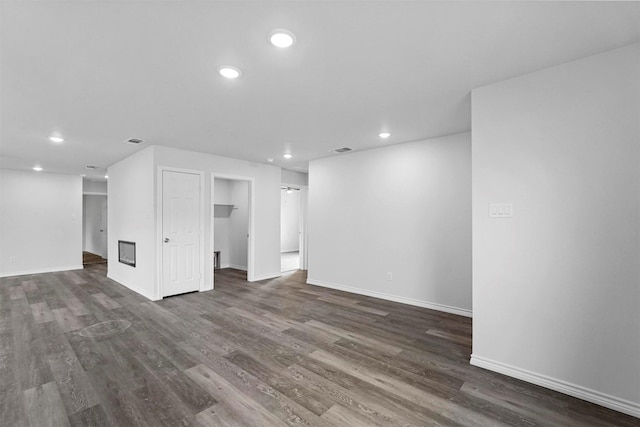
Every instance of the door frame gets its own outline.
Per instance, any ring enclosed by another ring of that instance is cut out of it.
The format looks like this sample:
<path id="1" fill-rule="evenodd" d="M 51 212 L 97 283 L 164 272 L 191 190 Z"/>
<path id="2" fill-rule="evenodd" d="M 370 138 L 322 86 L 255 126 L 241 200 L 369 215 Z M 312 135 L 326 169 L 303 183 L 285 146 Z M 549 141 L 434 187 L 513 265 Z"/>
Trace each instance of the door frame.
<path id="1" fill-rule="evenodd" d="M 308 186 L 300 186 L 300 198 L 299 215 L 300 229 L 299 233 L 300 261 L 300 270 L 308 270 L 308 235 L 307 233 L 308 221 L 307 217 L 308 213 Z"/>
<path id="2" fill-rule="evenodd" d="M 108 205 L 108 192 L 96 191 L 82 191 L 82 206 L 83 210 L 82 223 L 83 236 L 82 243 L 82 247 L 81 258 L 84 251 L 86 236 L 86 226 L 84 214 L 85 210 L 85 200 L 84 196 L 105 196 L 105 201 L 106 199 Z M 108 263 L 108 250 L 109 246 L 108 235 L 108 209 L 107 212 L 107 235 L 105 236 L 106 242 L 106 251 L 104 257 Z"/>
<path id="3" fill-rule="evenodd" d="M 214 249 L 214 235 L 215 231 L 214 220 L 214 199 L 215 178 L 222 179 L 248 182 L 249 211 L 248 216 L 249 220 L 248 229 L 248 243 L 247 266 L 247 281 L 251 282 L 255 281 L 254 265 L 255 257 L 255 238 L 254 234 L 255 228 L 255 178 L 251 177 L 211 172 L 210 199 L 210 227 L 211 231 L 210 236 L 210 242 L 211 254 L 209 258 L 213 261 Z M 215 289 L 215 275 L 213 271 L 213 264 L 212 262 L 211 277 L 211 289 Z"/>
<path id="4" fill-rule="evenodd" d="M 204 201 L 205 173 L 203 170 L 196 170 L 164 166 L 157 166 L 157 191 L 156 220 L 156 260 L 157 268 L 156 273 L 157 277 L 156 284 L 156 294 L 159 300 L 164 299 L 163 292 L 163 174 L 166 171 L 199 175 L 200 217 L 199 247 L 200 259 L 199 284 L 199 292 L 204 291 L 204 274 L 205 250 L 204 246 L 205 224 L 205 199 Z"/>
<path id="5" fill-rule="evenodd" d="M 308 186 L 306 185 L 282 183 L 281 185 L 299 190 L 299 204 L 298 208 L 299 218 L 299 270 L 308 270 L 308 237 L 307 232 L 308 196 Z"/>
<path id="6" fill-rule="evenodd" d="M 101 206 L 101 218 L 102 222 L 101 225 L 102 229 L 101 233 L 102 245 L 103 252 L 101 255 L 103 258 L 108 260 L 108 198 L 106 195 L 102 201 Z"/>

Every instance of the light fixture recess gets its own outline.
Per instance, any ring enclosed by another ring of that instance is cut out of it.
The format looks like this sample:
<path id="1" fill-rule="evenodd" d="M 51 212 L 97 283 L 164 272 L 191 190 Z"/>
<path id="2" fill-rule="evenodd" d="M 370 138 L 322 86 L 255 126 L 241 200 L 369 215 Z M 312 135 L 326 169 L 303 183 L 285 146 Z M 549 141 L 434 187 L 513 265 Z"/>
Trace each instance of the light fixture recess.
<path id="1" fill-rule="evenodd" d="M 292 154 L 288 153 L 286 153 L 282 156 L 286 159 L 291 159 L 293 157 Z"/>
<path id="2" fill-rule="evenodd" d="M 382 132 L 378 134 L 379 137 L 383 139 L 385 139 L 389 137 L 390 137 L 391 134 L 388 132 Z"/>
<path id="3" fill-rule="evenodd" d="M 63 138 L 59 136 L 50 136 L 49 139 L 51 142 L 56 143 L 60 143 L 64 142 L 64 138 Z"/>
<path id="4" fill-rule="evenodd" d="M 218 73 L 222 76 L 228 79 L 235 79 L 241 76 L 241 71 L 237 68 L 233 66 L 226 65 L 218 68 Z"/>
<path id="5" fill-rule="evenodd" d="M 37 165 L 32 168 L 35 171 L 39 172 L 43 170 L 43 168 L 41 166 Z"/>
<path id="6" fill-rule="evenodd" d="M 271 44 L 279 48 L 286 48 L 290 47 L 294 44 L 296 40 L 295 35 L 291 32 L 285 29 L 275 29 L 269 33 L 268 39 Z"/>
<path id="7" fill-rule="evenodd" d="M 91 170 L 97 169 L 97 166 L 91 165 L 86 165 L 85 168 Z"/>
<path id="8" fill-rule="evenodd" d="M 140 144 L 144 142 L 144 140 L 137 138 L 130 138 L 126 140 L 125 139 L 124 143 L 127 144 L 135 145 Z"/>

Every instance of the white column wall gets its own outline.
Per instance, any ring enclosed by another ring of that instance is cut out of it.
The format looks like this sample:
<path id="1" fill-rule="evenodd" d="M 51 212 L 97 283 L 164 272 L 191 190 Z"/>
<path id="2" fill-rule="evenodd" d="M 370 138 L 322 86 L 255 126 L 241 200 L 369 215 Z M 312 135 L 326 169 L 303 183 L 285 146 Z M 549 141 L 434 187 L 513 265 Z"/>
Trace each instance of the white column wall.
<path id="1" fill-rule="evenodd" d="M 474 321 L 472 363 L 589 400 L 640 417 L 640 46 L 634 45 L 512 79 L 473 91 L 473 293 Z M 489 219 L 488 204 L 494 202 L 513 202 L 513 218 Z"/>

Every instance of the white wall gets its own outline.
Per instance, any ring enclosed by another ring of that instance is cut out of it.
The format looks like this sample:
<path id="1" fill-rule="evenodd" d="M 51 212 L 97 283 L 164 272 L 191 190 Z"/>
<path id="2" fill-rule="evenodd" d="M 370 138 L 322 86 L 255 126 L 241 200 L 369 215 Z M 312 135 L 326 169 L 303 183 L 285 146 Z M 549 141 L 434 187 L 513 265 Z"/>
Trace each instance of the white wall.
<path id="1" fill-rule="evenodd" d="M 474 318 L 472 363 L 640 416 L 640 56 L 638 44 L 473 90 L 473 296 Z M 514 218 L 488 219 L 489 202 L 513 202 Z"/>
<path id="2" fill-rule="evenodd" d="M 310 162 L 308 228 L 309 239 L 308 282 L 470 316 L 471 304 L 471 227 L 470 134 L 464 133 L 445 137 L 385 147 L 317 160 Z M 387 272 L 392 272 L 392 281 L 387 280 Z"/>
<path id="3" fill-rule="evenodd" d="M 229 236 L 230 226 L 230 217 L 214 217 L 214 251 L 220 251 L 220 268 L 228 268 L 230 261 L 230 240 Z M 214 179 L 214 204 L 222 204 L 227 205 L 232 204 L 230 192 L 230 181 L 225 179 Z"/>
<path id="4" fill-rule="evenodd" d="M 214 237 L 214 251 L 220 251 L 220 268 L 226 268 L 230 267 L 230 239 L 229 235 L 230 229 L 230 217 L 225 218 L 214 218 L 214 228 L 215 232 Z"/>
<path id="5" fill-rule="evenodd" d="M 230 180 L 218 178 L 214 180 L 214 204 L 223 204 L 227 205 L 232 204 L 231 195 L 231 191 L 230 186 L 231 182 Z"/>
<path id="6" fill-rule="evenodd" d="M 308 173 L 304 173 L 283 169 L 281 171 L 281 183 L 290 185 L 298 187 L 299 186 L 308 186 Z"/>
<path id="7" fill-rule="evenodd" d="M 80 176 L 62 175 L 2 169 L 0 175 L 0 277 L 16 275 L 75 269 L 82 269 L 82 181 Z M 10 258 L 15 258 L 15 262 L 10 262 Z"/>
<path id="8" fill-rule="evenodd" d="M 281 171 L 279 167 L 224 157 L 159 146 L 155 146 L 155 166 L 167 166 L 205 171 L 205 255 L 205 283 L 208 287 L 213 281 L 213 250 L 211 246 L 211 226 L 210 222 L 211 214 L 211 173 L 235 177 L 253 178 L 255 183 L 253 206 L 255 221 L 254 239 L 255 243 L 253 280 L 258 280 L 280 276 L 280 189 Z"/>
<path id="9" fill-rule="evenodd" d="M 108 190 L 108 250 L 111 255 L 108 261 L 108 277 L 151 299 L 157 299 L 156 274 L 155 182 L 154 157 L 154 147 L 149 147 L 113 165 L 108 168 L 109 181 Z M 129 266 L 118 261 L 118 240 L 136 242 L 136 267 Z"/>
<path id="10" fill-rule="evenodd" d="M 234 268 L 245 270 L 247 269 L 248 242 L 247 238 L 249 223 L 249 185 L 247 181 L 239 181 L 235 180 L 230 182 L 230 190 L 232 203 L 234 207 L 229 219 L 229 238 L 230 252 L 229 265 Z"/>
<path id="11" fill-rule="evenodd" d="M 300 223 L 300 191 L 293 191 L 287 194 L 287 190 L 283 189 L 281 191 L 281 251 L 286 252 L 299 251 Z"/>
<path id="12" fill-rule="evenodd" d="M 104 233 L 106 232 L 106 228 L 103 228 L 103 206 L 106 202 L 106 196 L 100 195 L 83 195 L 83 250 L 95 254 L 105 257 L 106 253 L 103 242 Z M 100 230 L 105 230 L 101 232 Z"/>
<path id="13" fill-rule="evenodd" d="M 83 194 L 101 194 L 106 195 L 108 190 L 107 185 L 108 185 L 106 181 L 95 181 L 90 179 L 84 178 L 83 181 Z"/>

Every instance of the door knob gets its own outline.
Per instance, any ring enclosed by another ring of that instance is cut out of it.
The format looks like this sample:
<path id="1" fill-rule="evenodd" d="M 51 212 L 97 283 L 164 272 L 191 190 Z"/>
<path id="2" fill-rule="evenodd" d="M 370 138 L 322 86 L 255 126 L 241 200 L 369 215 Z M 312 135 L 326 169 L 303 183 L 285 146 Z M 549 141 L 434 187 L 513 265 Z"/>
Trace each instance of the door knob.
<path id="1" fill-rule="evenodd" d="M 164 242 L 167 243 L 171 240 L 168 238 L 164 238 Z"/>

